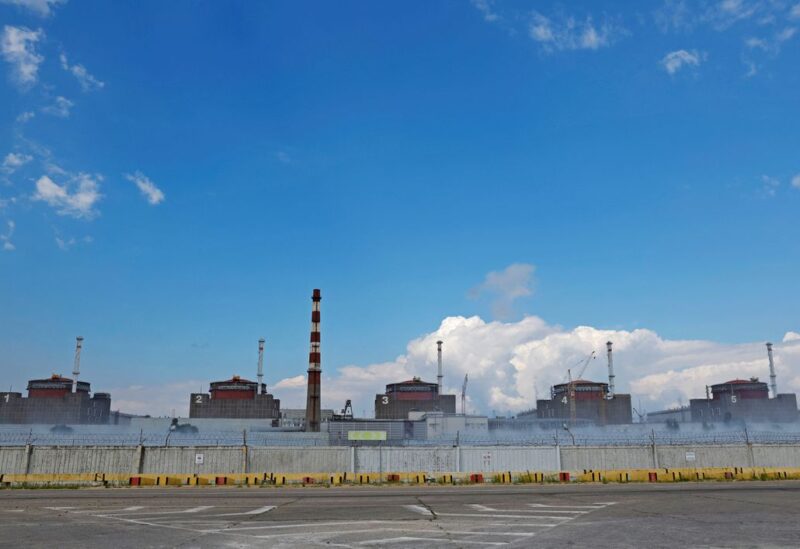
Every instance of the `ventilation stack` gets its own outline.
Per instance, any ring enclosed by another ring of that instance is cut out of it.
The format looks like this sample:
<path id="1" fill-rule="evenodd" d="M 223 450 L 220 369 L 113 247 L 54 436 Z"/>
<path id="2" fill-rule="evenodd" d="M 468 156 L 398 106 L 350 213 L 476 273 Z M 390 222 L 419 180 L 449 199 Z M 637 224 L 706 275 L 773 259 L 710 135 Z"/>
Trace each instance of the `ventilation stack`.
<path id="1" fill-rule="evenodd" d="M 607 398 L 612 399 L 615 394 L 615 376 L 613 368 L 613 359 L 612 348 L 613 344 L 610 340 L 606 343 L 607 349 L 608 373 L 608 393 Z"/>
<path id="2" fill-rule="evenodd" d="M 320 341 L 320 309 L 321 293 L 319 289 L 314 289 L 312 297 L 312 307 L 310 341 L 306 418 L 306 432 L 320 432 L 321 403 L 321 364 Z"/>
<path id="3" fill-rule="evenodd" d="M 73 370 L 72 374 L 73 376 L 71 393 L 76 393 L 77 389 L 78 378 L 80 371 L 80 358 L 82 347 L 82 343 L 84 338 L 81 335 L 76 338 L 76 348 L 75 353 Z"/>
<path id="4" fill-rule="evenodd" d="M 437 345 L 438 361 L 438 369 L 437 380 L 438 394 L 441 395 L 442 393 L 442 383 L 443 379 L 442 366 L 442 347 L 443 341 L 436 341 Z"/>
<path id="5" fill-rule="evenodd" d="M 770 387 L 772 394 L 772 398 L 777 398 L 777 393 L 776 376 L 773 357 L 772 343 L 768 342 L 766 344 L 768 356 L 770 373 Z"/>
<path id="6" fill-rule="evenodd" d="M 262 394 L 263 375 L 263 361 L 264 347 L 265 341 L 262 337 L 258 342 L 258 366 L 257 377 L 258 381 L 257 394 L 260 395 Z"/>

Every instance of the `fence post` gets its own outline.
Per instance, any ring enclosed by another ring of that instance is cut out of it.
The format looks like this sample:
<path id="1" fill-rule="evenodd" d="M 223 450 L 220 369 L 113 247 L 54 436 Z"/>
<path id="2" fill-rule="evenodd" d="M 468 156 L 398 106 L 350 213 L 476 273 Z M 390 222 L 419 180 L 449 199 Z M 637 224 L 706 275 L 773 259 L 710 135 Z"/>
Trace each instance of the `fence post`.
<path id="1" fill-rule="evenodd" d="M 31 443 L 26 444 L 25 461 L 25 467 L 24 472 L 26 475 L 30 473 L 30 468 L 32 452 L 33 447 Z"/>
<path id="2" fill-rule="evenodd" d="M 350 448 L 350 472 L 355 475 L 355 450 L 356 452 L 355 444 L 353 444 Z"/>
<path id="3" fill-rule="evenodd" d="M 657 469 L 659 468 L 659 463 L 658 459 L 656 441 L 654 429 L 651 432 L 652 449 L 653 465 L 654 468 Z"/>
<path id="4" fill-rule="evenodd" d="M 243 429 L 243 448 L 242 446 L 243 454 L 243 459 L 242 470 L 244 474 L 248 474 L 248 448 L 247 441 L 246 430 Z"/>
<path id="5" fill-rule="evenodd" d="M 136 472 L 138 474 L 142 474 L 144 466 L 144 452 L 145 452 L 143 444 L 140 444 L 137 448 L 137 453 L 136 457 L 137 461 Z"/>

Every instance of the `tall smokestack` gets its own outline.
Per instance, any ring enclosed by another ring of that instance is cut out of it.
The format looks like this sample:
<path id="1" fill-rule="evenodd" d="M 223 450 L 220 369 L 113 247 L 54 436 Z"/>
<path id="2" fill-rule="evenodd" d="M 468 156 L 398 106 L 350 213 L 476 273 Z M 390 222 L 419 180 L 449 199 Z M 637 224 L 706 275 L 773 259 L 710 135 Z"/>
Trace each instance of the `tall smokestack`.
<path id="1" fill-rule="evenodd" d="M 76 338 L 76 348 L 75 353 L 73 370 L 72 375 L 73 375 L 72 386 L 72 393 L 76 393 L 77 387 L 78 378 L 80 371 L 80 358 L 82 347 L 82 343 L 84 338 L 81 335 Z"/>
<path id="2" fill-rule="evenodd" d="M 442 367 L 442 347 L 443 341 L 436 341 L 437 345 L 438 365 L 437 383 L 438 389 L 438 394 L 441 395 L 442 393 L 442 382 L 443 378 Z"/>
<path id="3" fill-rule="evenodd" d="M 613 398 L 615 393 L 615 376 L 613 368 L 613 359 L 612 348 L 613 344 L 610 340 L 606 343 L 607 349 L 608 373 L 608 399 Z"/>
<path id="4" fill-rule="evenodd" d="M 773 398 L 777 398 L 777 392 L 776 377 L 774 365 L 773 354 L 773 349 L 772 351 L 773 344 L 768 342 L 766 344 L 768 355 L 770 374 L 770 386 Z"/>
<path id="5" fill-rule="evenodd" d="M 262 394 L 263 373 L 263 363 L 264 345 L 265 341 L 262 337 L 258 342 L 258 364 L 257 377 L 258 381 L 257 394 L 260 395 Z"/>
<path id="6" fill-rule="evenodd" d="M 320 309 L 321 293 L 319 289 L 314 289 L 312 297 L 312 307 L 310 341 L 306 419 L 306 431 L 313 432 L 320 432 L 321 402 L 321 360 L 320 345 L 321 341 L 320 334 Z"/>

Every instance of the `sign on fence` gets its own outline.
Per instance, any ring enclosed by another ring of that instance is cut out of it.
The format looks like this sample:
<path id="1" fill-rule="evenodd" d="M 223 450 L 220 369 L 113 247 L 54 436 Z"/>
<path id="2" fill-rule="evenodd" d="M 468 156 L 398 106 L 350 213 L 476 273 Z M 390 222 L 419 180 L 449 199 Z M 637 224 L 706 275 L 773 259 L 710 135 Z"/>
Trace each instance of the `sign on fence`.
<path id="1" fill-rule="evenodd" d="M 195 455 L 195 463 L 199 465 L 202 465 L 204 462 L 204 454 L 199 453 Z"/>
<path id="2" fill-rule="evenodd" d="M 695 453 L 694 451 L 687 451 L 685 454 L 686 461 L 688 462 L 692 461 L 691 462 L 695 461 L 696 458 Z"/>
<path id="3" fill-rule="evenodd" d="M 355 441 L 383 441 L 387 440 L 387 431 L 348 431 L 348 440 Z"/>

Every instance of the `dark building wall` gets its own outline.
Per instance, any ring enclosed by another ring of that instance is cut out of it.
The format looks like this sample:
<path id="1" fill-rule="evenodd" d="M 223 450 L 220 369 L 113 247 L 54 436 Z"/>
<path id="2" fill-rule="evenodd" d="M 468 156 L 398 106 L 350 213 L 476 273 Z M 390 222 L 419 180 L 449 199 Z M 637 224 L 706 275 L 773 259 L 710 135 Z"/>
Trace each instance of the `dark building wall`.
<path id="1" fill-rule="evenodd" d="M 111 401 L 109 395 L 105 393 L 99 393 L 92 397 L 86 392 L 68 393 L 58 397 L 49 396 L 23 398 L 19 392 L 0 393 L 0 423 L 17 423 L 21 424 L 40 423 L 67 424 L 105 424 L 109 422 Z"/>
<path id="2" fill-rule="evenodd" d="M 376 395 L 375 404 L 375 415 L 376 419 L 407 419 L 410 411 L 441 411 L 447 414 L 456 414 L 456 399 L 455 395 L 434 395 L 432 399 L 428 394 L 422 400 L 413 400 L 409 398 L 408 393 L 388 393 Z M 398 398 L 401 394 L 402 398 Z"/>
<path id="3" fill-rule="evenodd" d="M 631 396 L 627 394 L 615 394 L 611 400 L 603 398 L 587 400 L 575 399 L 576 420 L 590 421 L 598 425 L 615 424 L 632 424 Z M 544 420 L 557 419 L 567 421 L 571 419 L 570 405 L 561 398 L 550 400 L 537 400 L 537 418 Z"/>
<path id="4" fill-rule="evenodd" d="M 798 420 L 797 400 L 795 394 L 779 394 L 775 399 L 757 398 L 737 398 L 732 400 L 730 393 L 710 400 L 704 399 L 690 399 L 691 420 L 696 422 L 741 421 L 792 422 Z"/>
<path id="5" fill-rule="evenodd" d="M 217 399 L 212 399 L 208 393 L 193 393 L 190 397 L 190 418 L 264 419 L 276 419 L 280 417 L 280 401 L 269 394 L 254 395 L 253 399 L 231 399 L 227 398 Z"/>

